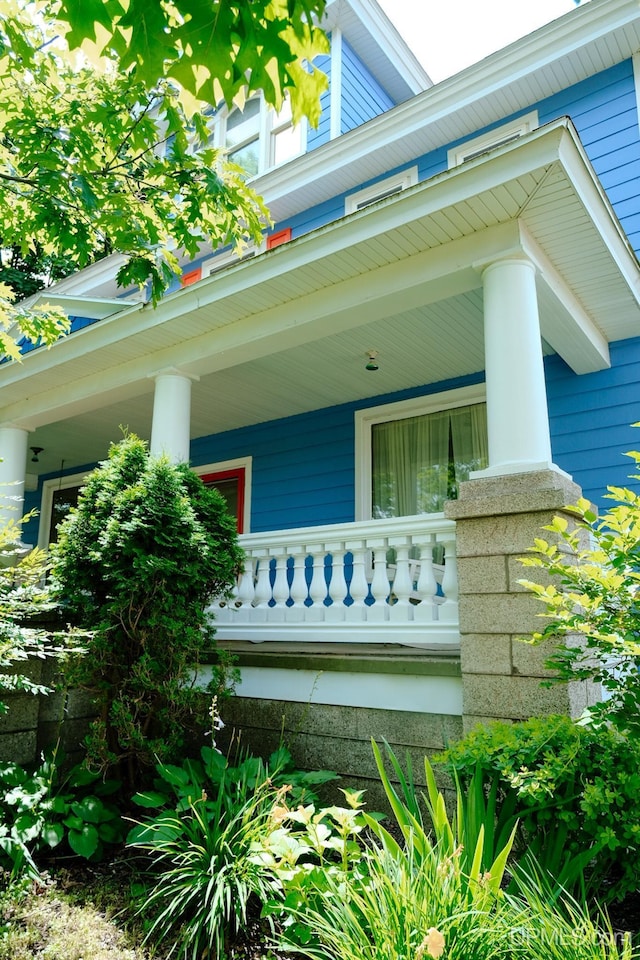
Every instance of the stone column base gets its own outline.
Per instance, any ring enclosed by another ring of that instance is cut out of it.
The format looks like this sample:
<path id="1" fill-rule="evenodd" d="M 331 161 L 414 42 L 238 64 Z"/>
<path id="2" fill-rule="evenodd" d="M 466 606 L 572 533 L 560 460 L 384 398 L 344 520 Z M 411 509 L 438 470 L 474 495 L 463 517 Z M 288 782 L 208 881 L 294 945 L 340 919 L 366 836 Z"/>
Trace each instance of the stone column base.
<path id="1" fill-rule="evenodd" d="M 475 479 L 461 484 L 459 500 L 447 502 L 444 515 L 455 520 L 460 596 L 461 663 L 462 668 L 464 728 L 495 719 L 518 720 L 541 714 L 566 713 L 576 718 L 600 693 L 586 682 L 553 685 L 549 688 L 542 687 L 539 682 L 550 675 L 543 664 L 552 651 L 548 643 L 534 647 L 519 639 L 541 629 L 543 606 L 517 582 L 523 578 L 532 579 L 541 572 L 525 568 L 518 562 L 537 537 L 552 537 L 542 529 L 556 514 L 570 516 L 564 508 L 576 502 L 581 495 L 581 488 L 561 471 L 543 470 L 505 476 Z"/>

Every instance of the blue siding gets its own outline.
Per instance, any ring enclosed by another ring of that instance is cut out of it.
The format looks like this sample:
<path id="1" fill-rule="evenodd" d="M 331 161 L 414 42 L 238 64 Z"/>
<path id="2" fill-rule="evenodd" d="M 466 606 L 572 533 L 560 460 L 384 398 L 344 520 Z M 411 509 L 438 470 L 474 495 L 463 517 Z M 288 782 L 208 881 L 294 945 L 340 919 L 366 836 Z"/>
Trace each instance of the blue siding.
<path id="1" fill-rule="evenodd" d="M 375 79 L 347 43 L 343 40 L 342 49 L 341 125 L 341 133 L 345 133 L 389 109 L 394 106 L 394 101 Z"/>
<path id="2" fill-rule="evenodd" d="M 611 369 L 577 377 L 558 356 L 546 358 L 547 385 L 553 455 L 558 466 L 570 473 L 582 487 L 585 495 L 602 506 L 606 504 L 602 499 L 608 485 L 640 487 L 637 481 L 632 482 L 627 478 L 634 464 L 623 452 L 640 448 L 640 431 L 630 425 L 640 419 L 640 338 L 611 343 Z"/>
<path id="3" fill-rule="evenodd" d="M 354 457 L 355 435 L 354 411 L 385 403 L 438 392 L 477 382 L 483 378 L 481 374 L 329 408 L 198 439 L 192 443 L 191 458 L 193 466 L 252 455 L 251 532 L 353 521 L 355 516 L 355 472 Z"/>
<path id="4" fill-rule="evenodd" d="M 322 71 L 328 76 L 329 82 L 329 87 L 323 93 L 320 100 L 321 110 L 321 115 L 319 123 L 316 129 L 309 127 L 307 138 L 307 151 L 313 150 L 329 141 L 330 137 L 330 113 L 331 58 L 328 54 L 317 58 L 314 63 Z"/>

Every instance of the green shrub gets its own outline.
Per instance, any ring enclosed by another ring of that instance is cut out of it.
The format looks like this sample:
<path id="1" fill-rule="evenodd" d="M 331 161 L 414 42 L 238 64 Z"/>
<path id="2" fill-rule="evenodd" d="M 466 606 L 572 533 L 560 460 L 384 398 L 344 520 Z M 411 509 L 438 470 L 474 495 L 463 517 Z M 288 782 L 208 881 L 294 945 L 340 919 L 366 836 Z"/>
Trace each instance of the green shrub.
<path id="1" fill-rule="evenodd" d="M 49 632 L 33 624 L 32 618 L 49 612 L 55 607 L 45 580 L 48 565 L 45 553 L 37 548 L 27 551 L 21 543 L 22 526 L 35 515 L 31 512 L 17 521 L 4 519 L 0 532 L 0 693 L 7 694 L 23 693 L 35 695 L 48 694 L 51 688 L 33 681 L 22 669 L 25 662 L 49 658 L 61 658 L 75 646 L 75 653 L 81 651 L 78 643 L 82 638 L 78 631 L 66 631 Z M 8 710 L 6 702 L 0 701 L 0 716 Z M 10 498 L 0 494 L 0 502 Z M 4 511 L 12 508 L 3 504 Z"/>
<path id="2" fill-rule="evenodd" d="M 496 814 L 503 828 L 520 820 L 514 851 L 520 856 L 528 850 L 555 879 L 579 894 L 583 876 L 592 891 L 597 890 L 602 899 L 618 898 L 639 886 L 638 867 L 640 856 L 640 741 L 622 736 L 616 729 L 577 725 L 565 716 L 553 716 L 512 724 L 497 722 L 477 728 L 446 751 L 441 762 L 465 784 L 480 773 L 486 792 L 493 791 L 497 796 Z"/>
<path id="3" fill-rule="evenodd" d="M 548 624 L 532 637 L 534 642 L 552 641 L 554 648 L 546 663 L 555 673 L 554 681 L 592 680 L 601 685 L 607 697 L 585 711 L 584 721 L 600 725 L 610 723 L 636 737 L 640 734 L 640 640 L 638 594 L 640 587 L 640 495 L 626 488 L 609 487 L 607 497 L 618 503 L 598 519 L 589 502 L 583 499 L 570 509 L 577 521 L 570 525 L 565 517 L 556 517 L 546 529 L 554 533 L 555 543 L 537 538 L 522 565 L 545 570 L 547 585 L 542 585 L 526 580 L 519 581 L 545 604 Z M 640 453 L 630 451 L 627 455 L 640 465 Z"/>
<path id="4" fill-rule="evenodd" d="M 93 694 L 99 712 L 87 745 L 89 763 L 99 769 L 116 768 L 127 792 L 134 792 L 158 758 L 171 763 L 185 756 L 185 743 L 206 729 L 208 701 L 196 687 L 196 671 L 202 656 L 213 649 L 213 630 L 206 608 L 214 597 L 228 592 L 242 558 L 233 521 L 219 492 L 205 487 L 186 464 L 173 465 L 166 457 L 150 457 L 144 441 L 130 435 L 110 449 L 109 458 L 89 476 L 79 496 L 78 505 L 61 526 L 53 560 L 53 574 L 57 595 L 68 619 L 92 631 L 87 656 L 78 661 L 68 680 Z M 214 691 L 223 693 L 227 678 L 224 673 L 213 678 Z"/>

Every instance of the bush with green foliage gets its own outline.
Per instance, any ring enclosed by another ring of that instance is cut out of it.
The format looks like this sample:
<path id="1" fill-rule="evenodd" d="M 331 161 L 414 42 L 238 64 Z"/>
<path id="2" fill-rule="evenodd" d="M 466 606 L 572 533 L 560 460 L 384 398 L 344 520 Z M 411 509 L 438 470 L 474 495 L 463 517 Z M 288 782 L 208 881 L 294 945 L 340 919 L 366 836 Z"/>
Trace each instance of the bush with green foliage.
<path id="1" fill-rule="evenodd" d="M 620 735 L 616 729 L 577 725 L 566 716 L 552 716 L 511 724 L 496 722 L 476 729 L 448 748 L 442 758 L 446 768 L 457 776 L 465 788 L 474 777 L 482 782 L 485 797 L 492 796 L 499 832 L 519 824 L 514 851 L 528 871 L 533 867 L 527 856 L 535 856 L 541 870 L 573 893 L 597 893 L 600 899 L 615 899 L 639 887 L 638 864 L 640 856 L 640 741 Z"/>
<path id="2" fill-rule="evenodd" d="M 555 648 L 546 665 L 555 671 L 555 681 L 592 680 L 601 684 L 607 698 L 586 710 L 585 721 L 602 725 L 610 723 L 636 737 L 640 732 L 640 494 L 629 489 L 610 486 L 606 496 L 618 503 L 598 519 L 589 501 L 582 499 L 570 509 L 577 519 L 572 525 L 563 517 L 556 517 L 546 529 L 554 534 L 554 543 L 538 537 L 527 558 L 521 560 L 525 566 L 542 569 L 552 580 L 543 585 L 526 580 L 520 581 L 545 604 L 548 623 L 541 632 L 534 634 L 533 643 L 552 640 Z M 640 465 L 640 452 L 629 452 L 636 465 Z M 633 473 L 632 478 L 638 480 L 640 475 Z"/>
<path id="3" fill-rule="evenodd" d="M 45 581 L 48 561 L 43 550 L 26 548 L 21 542 L 22 526 L 34 516 L 33 511 L 17 521 L 4 517 L 0 532 L 0 693 L 5 694 L 25 693 L 35 695 L 51 693 L 51 688 L 34 681 L 21 667 L 29 661 L 62 656 L 71 650 L 74 642 L 76 653 L 82 650 L 77 644 L 81 637 L 77 631 L 48 631 L 34 624 L 33 619 L 53 610 L 54 604 Z M 9 706 L 0 700 L 0 715 L 5 714 Z M 3 494 L 0 501 L 11 499 Z M 13 507 L 3 503 L 5 510 Z"/>
<path id="4" fill-rule="evenodd" d="M 186 464 L 173 465 L 166 457 L 150 457 L 145 442 L 132 435 L 110 449 L 109 458 L 88 476 L 76 506 L 59 529 L 59 540 L 53 551 L 53 587 L 68 620 L 92 631 L 87 656 L 76 662 L 68 681 L 93 693 L 99 713 L 87 743 L 89 764 L 100 769 L 115 768 L 127 791 L 133 791 L 157 758 L 170 763 L 184 756 L 187 740 L 206 728 L 209 701 L 196 686 L 196 671 L 203 655 L 213 649 L 213 630 L 207 608 L 213 598 L 229 591 L 241 562 L 234 519 L 228 514 L 224 498 L 216 491 L 205 486 Z M 226 691 L 227 672 L 223 669 L 215 673 L 211 686 L 217 694 Z"/>
<path id="5" fill-rule="evenodd" d="M 294 936 L 285 925 L 285 947 L 293 940 L 296 953 L 318 960 L 370 960 L 448 958 L 459 960 L 631 960 L 639 955 L 628 938 L 619 941 L 606 921 L 597 926 L 579 905 L 566 897 L 559 903 L 547 899 L 547 887 L 535 878 L 520 878 L 517 893 L 508 895 L 501 888 L 514 830 L 500 850 L 486 840 L 494 825 L 473 808 L 473 797 L 459 786 L 455 814 L 450 818 L 428 761 L 425 765 L 427 793 L 420 799 L 409 770 L 405 772 L 391 750 L 386 748 L 392 774 L 388 774 L 380 749 L 373 745 L 378 769 L 400 836 L 400 841 L 374 818 L 362 812 L 357 796 L 341 816 L 339 809 L 287 811 L 281 807 L 274 810 L 274 824 L 264 843 L 263 861 L 281 890 L 285 911 L 299 924 Z M 370 830 L 366 837 L 359 828 L 364 822 Z"/>
<path id="6" fill-rule="evenodd" d="M 246 754 L 233 766 L 214 746 L 202 748 L 199 760 L 185 760 L 182 765 L 157 764 L 153 789 L 134 795 L 133 802 L 145 810 L 156 811 L 133 827 L 126 841 L 132 847 L 150 854 L 156 880 L 143 896 L 143 912 L 150 917 L 148 939 L 169 943 L 184 957 L 223 957 L 227 940 L 246 926 L 248 905 L 252 897 L 263 904 L 270 897 L 272 882 L 255 855 L 255 847 L 267 830 L 273 808 L 285 794 L 298 803 L 316 799 L 315 787 L 337 777 L 329 771 L 304 772 L 294 769 L 290 753 L 282 745 L 264 764 L 259 758 Z"/>
<path id="7" fill-rule="evenodd" d="M 123 841 L 125 828 L 119 809 L 111 799 L 120 787 L 118 781 L 103 779 L 80 763 L 64 773 L 64 756 L 57 747 L 44 754 L 39 765 L 32 771 L 14 763 L 0 765 L 0 848 L 5 867 L 15 877 L 25 873 L 37 877 L 39 871 L 36 862 L 39 857 L 54 853 L 74 854 L 87 859 L 100 860 L 108 848 Z"/>

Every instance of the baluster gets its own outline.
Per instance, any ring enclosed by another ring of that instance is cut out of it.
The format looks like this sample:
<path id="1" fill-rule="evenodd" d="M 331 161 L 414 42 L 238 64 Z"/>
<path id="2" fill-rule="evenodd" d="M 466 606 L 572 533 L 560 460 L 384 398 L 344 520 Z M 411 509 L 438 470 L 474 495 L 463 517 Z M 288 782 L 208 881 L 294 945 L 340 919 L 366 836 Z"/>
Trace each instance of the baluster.
<path id="1" fill-rule="evenodd" d="M 458 606 L 458 580 L 456 550 L 455 540 L 449 540 L 444 543 L 445 550 L 444 573 L 442 584 L 444 596 L 444 602 L 438 607 L 439 621 L 457 622 L 459 617 Z"/>
<path id="2" fill-rule="evenodd" d="M 373 551 L 373 575 L 371 583 L 371 593 L 374 603 L 366 609 L 366 620 L 372 622 L 382 622 L 388 619 L 389 613 L 388 601 L 390 590 L 390 584 L 387 566 L 387 539 L 370 539 L 366 542 Z"/>
<path id="3" fill-rule="evenodd" d="M 288 555 L 286 548 L 273 548 L 269 550 L 270 554 L 276 558 L 276 565 L 275 578 L 272 591 L 273 600 L 275 601 L 275 606 L 270 608 L 268 617 L 269 621 L 281 622 L 285 619 L 285 615 L 287 608 L 286 604 L 290 594 L 288 578 L 288 569 L 287 565 Z"/>
<path id="4" fill-rule="evenodd" d="M 305 619 L 306 608 L 304 604 L 308 591 L 306 580 L 305 562 L 306 556 L 303 546 L 296 546 L 289 549 L 289 553 L 294 557 L 293 576 L 290 591 L 290 596 L 293 602 L 287 609 L 286 621 L 300 622 Z"/>
<path id="5" fill-rule="evenodd" d="M 253 606 L 250 616 L 251 622 L 266 622 L 268 618 L 269 602 L 272 597 L 272 591 L 270 575 L 270 560 L 267 551 L 264 549 L 254 550 L 254 556 L 257 562 L 257 576 L 254 595 Z"/>
<path id="6" fill-rule="evenodd" d="M 346 608 L 346 619 L 361 621 L 366 618 L 366 606 L 365 601 L 368 596 L 369 589 L 365 571 L 365 543 L 362 539 L 345 543 L 345 549 L 352 553 L 353 571 L 349 591 L 353 603 Z"/>
<path id="7" fill-rule="evenodd" d="M 254 577 L 254 566 L 253 557 L 246 555 L 243 563 L 243 567 L 240 576 L 236 600 L 236 607 L 242 608 L 246 611 L 252 604 L 255 596 Z"/>
<path id="8" fill-rule="evenodd" d="M 311 580 L 308 593 L 312 602 L 311 606 L 307 607 L 305 619 L 309 621 L 324 621 L 326 609 L 324 602 L 327 596 L 327 584 L 325 574 L 325 553 L 323 545 L 319 544 L 307 545 L 307 553 L 311 555 L 313 567 Z"/>
<path id="9" fill-rule="evenodd" d="M 406 622 L 413 619 L 413 608 L 409 600 L 413 587 L 409 567 L 409 552 L 410 546 L 408 537 L 389 538 L 389 545 L 395 547 L 397 555 L 396 566 L 396 573 L 393 584 L 393 591 L 396 601 L 390 608 L 390 620 Z"/>
<path id="10" fill-rule="evenodd" d="M 328 590 L 328 595 L 332 602 L 326 609 L 325 616 L 325 621 L 344 621 L 346 608 L 344 602 L 348 593 L 344 572 L 344 543 L 325 543 L 325 551 L 331 555 L 331 577 Z"/>
<path id="11" fill-rule="evenodd" d="M 435 600 L 438 586 L 433 567 L 433 546 L 432 537 L 417 544 L 420 552 L 420 570 L 417 585 L 417 594 L 420 601 L 418 605 L 414 607 L 414 620 L 424 622 L 430 622 L 436 619 Z"/>

